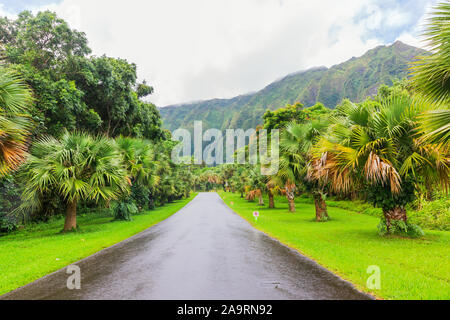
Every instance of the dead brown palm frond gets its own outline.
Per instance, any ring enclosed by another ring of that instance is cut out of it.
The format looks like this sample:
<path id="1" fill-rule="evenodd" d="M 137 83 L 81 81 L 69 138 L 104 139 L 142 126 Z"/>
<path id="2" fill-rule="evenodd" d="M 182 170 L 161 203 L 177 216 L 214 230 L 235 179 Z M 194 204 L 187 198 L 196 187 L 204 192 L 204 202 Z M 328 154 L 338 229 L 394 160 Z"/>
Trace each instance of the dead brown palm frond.
<path id="1" fill-rule="evenodd" d="M 307 178 L 310 181 L 319 181 L 322 185 L 330 183 L 331 190 L 337 193 L 348 194 L 352 192 L 357 186 L 352 176 L 352 171 L 351 167 L 343 168 L 340 166 L 334 153 L 327 152 L 323 154 L 321 158 L 313 160 L 311 163 Z"/>
<path id="2" fill-rule="evenodd" d="M 14 73 L 0 67 L 0 176 L 4 175 L 10 171 L 16 169 L 26 157 L 27 141 L 31 125 L 31 119 L 26 113 L 32 101 L 31 92 L 23 81 Z"/>
<path id="3" fill-rule="evenodd" d="M 356 185 L 352 176 L 352 172 L 353 172 L 351 168 L 347 168 L 341 169 L 337 164 L 337 163 L 333 157 L 329 157 L 327 165 L 329 179 L 331 183 L 331 187 L 333 191 L 337 193 L 348 194 L 352 192 L 356 186 Z"/>
<path id="4" fill-rule="evenodd" d="M 398 194 L 401 190 L 401 184 L 402 180 L 399 174 L 389 161 L 385 159 L 380 157 L 375 153 L 371 152 L 368 157 L 364 169 L 367 180 L 375 184 L 380 183 L 383 185 L 390 185 L 391 191 L 394 194 Z"/>
<path id="5" fill-rule="evenodd" d="M 0 176 L 7 174 L 11 170 L 16 170 L 19 166 L 25 159 L 27 155 L 27 149 L 25 144 L 12 140 L 8 138 L 4 139 L 0 135 Z"/>
<path id="6" fill-rule="evenodd" d="M 254 200 L 262 195 L 262 191 L 259 189 L 255 190 L 253 190 L 248 192 L 246 198 L 247 201 L 254 201 Z"/>

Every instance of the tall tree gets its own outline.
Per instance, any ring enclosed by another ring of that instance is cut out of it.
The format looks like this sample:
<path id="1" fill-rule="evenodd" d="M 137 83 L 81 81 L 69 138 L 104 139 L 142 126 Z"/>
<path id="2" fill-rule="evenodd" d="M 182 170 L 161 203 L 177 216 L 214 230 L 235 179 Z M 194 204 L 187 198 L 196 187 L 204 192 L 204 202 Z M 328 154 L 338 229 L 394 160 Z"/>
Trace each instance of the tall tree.
<path id="1" fill-rule="evenodd" d="M 164 139 L 159 112 L 153 104 L 140 100 L 153 93 L 153 88 L 145 83 L 137 83 L 136 66 L 124 60 L 105 57 L 87 57 L 90 52 L 85 34 L 71 29 L 65 21 L 57 17 L 55 13 L 47 11 L 35 14 L 25 11 L 20 14 L 16 20 L 0 19 L 0 41 L 3 45 L 5 62 L 18 71 L 34 92 L 34 106 L 30 112 L 37 125 L 34 134 L 38 136 L 45 133 L 58 137 L 62 135 L 66 129 L 72 132 L 76 130 L 86 131 L 95 134 L 106 134 L 111 137 L 119 136 L 120 134 L 154 140 Z"/>
<path id="2" fill-rule="evenodd" d="M 61 69 L 67 59 L 72 56 L 77 56 L 82 57 L 92 52 L 87 44 L 87 40 L 85 34 L 71 29 L 67 22 L 57 17 L 55 13 L 48 11 L 40 12 L 34 15 L 29 11 L 22 11 L 16 20 L 10 20 L 7 18 L 0 18 L 0 42 L 5 44 L 6 54 L 10 62 L 16 64 L 27 64 L 38 70 L 48 72 Z"/>
<path id="3" fill-rule="evenodd" d="M 282 129 L 286 127 L 290 123 L 293 121 L 300 122 L 306 119 L 306 115 L 303 111 L 304 106 L 300 103 L 293 105 L 288 105 L 275 111 L 267 110 L 263 117 L 264 121 L 264 129 L 269 131 L 276 129 Z"/>
<path id="4" fill-rule="evenodd" d="M 311 151 L 313 145 L 328 126 L 328 122 L 321 119 L 317 120 L 309 121 L 303 124 L 294 122 L 288 125 L 282 136 L 280 143 L 280 151 L 283 158 L 290 159 L 290 165 L 295 176 L 297 184 L 301 184 L 309 190 L 313 195 L 315 201 L 316 211 L 316 219 L 318 222 L 325 221 L 329 219 L 325 200 L 326 196 L 326 184 L 323 184 L 321 179 L 308 179 L 308 175 L 311 176 L 311 172 L 314 172 L 314 167 L 311 163 L 312 156 Z"/>

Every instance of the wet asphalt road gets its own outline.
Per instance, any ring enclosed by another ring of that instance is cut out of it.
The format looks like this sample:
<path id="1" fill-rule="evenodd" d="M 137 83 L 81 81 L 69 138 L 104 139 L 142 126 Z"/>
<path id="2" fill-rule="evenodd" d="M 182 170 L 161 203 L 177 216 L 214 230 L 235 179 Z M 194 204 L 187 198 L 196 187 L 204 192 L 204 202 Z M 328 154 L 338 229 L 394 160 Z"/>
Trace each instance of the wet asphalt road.
<path id="1" fill-rule="evenodd" d="M 65 269 L 59 271 L 2 297 L 2 299 L 98 300 L 102 299 L 127 300 L 159 300 L 164 299 L 181 300 L 296 300 L 323 299 L 327 300 L 366 299 L 371 298 L 355 290 L 352 285 L 342 280 L 320 266 L 253 228 L 225 205 L 217 194 L 205 193 L 200 195 L 178 213 L 156 226 L 128 240 L 77 263 L 81 270 L 82 277 L 81 290 L 68 290 L 66 285 L 68 276 Z"/>

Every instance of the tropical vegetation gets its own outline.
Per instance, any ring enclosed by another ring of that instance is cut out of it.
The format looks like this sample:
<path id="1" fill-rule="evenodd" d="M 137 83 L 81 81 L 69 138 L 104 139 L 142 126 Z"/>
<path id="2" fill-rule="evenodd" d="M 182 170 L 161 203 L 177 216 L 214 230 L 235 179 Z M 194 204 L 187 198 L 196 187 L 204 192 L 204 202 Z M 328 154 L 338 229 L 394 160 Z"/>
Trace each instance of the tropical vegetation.
<path id="1" fill-rule="evenodd" d="M 372 263 L 364 250 L 369 250 L 385 270 L 402 277 L 388 276 L 390 283 L 382 292 L 385 297 L 409 298 L 402 294 L 405 282 L 412 281 L 421 298 L 445 298 L 447 269 L 437 268 L 425 276 L 422 269 L 436 266 L 448 245 L 450 210 L 448 193 L 450 168 L 450 64 L 450 4 L 442 3 L 435 7 L 425 33 L 430 49 L 429 53 L 398 43 L 388 47 L 378 47 L 362 57 L 328 69 L 316 69 L 290 76 L 257 93 L 226 101 L 205 102 L 182 108 L 168 108 L 162 111 L 172 128 L 185 123 L 178 113 L 193 115 L 205 114 L 207 127 L 256 129 L 256 138 L 266 129 L 270 136 L 278 129 L 280 136 L 278 172 L 265 176 L 266 163 L 215 166 L 176 164 L 170 159 L 177 142 L 172 141 L 170 132 L 163 129 L 159 110 L 146 99 L 155 90 L 144 81 L 137 82 L 137 66 L 123 59 L 92 56 L 85 34 L 72 29 L 52 12 L 22 12 L 17 19 L 0 18 L 0 195 L 0 247 L 6 262 L 13 258 L 7 251 L 16 245 L 7 242 L 19 238 L 17 246 L 37 246 L 39 253 L 62 249 L 70 240 L 89 237 L 95 243 L 86 249 L 71 246 L 75 253 L 64 257 L 63 262 L 67 264 L 123 239 L 171 215 L 197 191 L 219 191 L 225 201 L 248 220 L 253 210 L 262 210 L 266 218 L 258 227 L 311 256 L 333 270 L 343 272 L 359 286 L 366 272 L 360 268 Z M 0 294 L 54 270 L 60 263 L 51 263 L 29 273 L 21 269 L 16 273 L 9 271 L 6 276 L 20 276 L 14 284 L 0 277 Z M 98 235 L 83 235 L 83 230 L 93 228 L 96 223 L 102 224 Z M 411 76 L 407 77 L 406 65 L 411 62 Z M 373 222 L 380 219 L 377 236 Z M 23 259 L 36 257 L 27 252 Z M 55 233 L 62 230 L 61 238 L 56 238 Z M 175 204 L 165 210 L 165 204 Z M 248 147 L 243 152 L 249 157 Z"/>
<path id="2" fill-rule="evenodd" d="M 70 28 L 67 22 L 48 11 L 35 14 L 24 10 L 16 19 L 0 18 L 1 65 L 0 70 L 0 190 L 2 197 L 0 204 L 0 232 L 14 231 L 30 222 L 49 221 L 59 216 L 65 216 L 64 232 L 80 229 L 77 220 L 77 211 L 100 211 L 106 209 L 118 220 L 132 220 L 132 215 L 190 196 L 190 169 L 171 162 L 170 156 L 175 143 L 171 141 L 171 134 L 161 127 L 162 123 L 157 107 L 143 99 L 155 91 L 145 81 L 137 83 L 137 66 L 122 59 L 92 56 L 86 35 Z"/>
<path id="3" fill-rule="evenodd" d="M 381 208 L 379 230 L 382 235 L 397 235 L 413 237 L 423 236 L 423 229 L 409 219 L 408 211 L 419 212 L 434 201 L 443 201 L 443 226 L 448 225 L 448 194 L 450 167 L 449 131 L 450 113 L 448 96 L 450 88 L 448 84 L 450 55 L 448 48 L 450 31 L 448 22 L 450 15 L 449 5 L 444 3 L 436 6 L 425 33 L 432 53 L 423 55 L 411 64 L 411 78 L 397 81 L 391 86 L 383 85 L 379 87 L 377 94 L 357 103 L 345 98 L 333 111 L 320 104 L 307 108 L 298 103 L 273 111 L 267 111 L 264 116 L 264 128 L 270 132 L 275 129 L 281 130 L 279 169 L 278 173 L 265 179 L 256 178 L 255 171 L 259 171 L 260 167 L 251 166 L 241 169 L 234 168 L 236 177 L 225 176 L 219 167 L 211 170 L 216 178 L 208 180 L 218 185 L 222 184 L 225 191 L 238 191 L 245 194 L 248 202 L 259 198 L 259 205 L 263 204 L 263 194 L 267 193 L 273 208 L 273 191 L 286 195 L 290 212 L 296 212 L 295 198 L 309 194 L 315 204 L 316 222 L 326 222 L 333 218 L 328 214 L 326 198 L 366 202 L 374 208 Z M 433 221 L 436 217 L 418 218 L 416 213 L 414 221 L 424 225 L 424 221 Z"/>

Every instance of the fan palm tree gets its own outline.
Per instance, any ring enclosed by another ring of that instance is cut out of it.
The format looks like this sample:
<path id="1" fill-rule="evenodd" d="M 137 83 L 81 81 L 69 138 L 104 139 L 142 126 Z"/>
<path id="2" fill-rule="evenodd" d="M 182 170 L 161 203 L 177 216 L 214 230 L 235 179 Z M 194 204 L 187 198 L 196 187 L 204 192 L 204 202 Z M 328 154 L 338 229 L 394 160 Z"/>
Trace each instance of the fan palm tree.
<path id="1" fill-rule="evenodd" d="M 302 157 L 302 155 L 293 150 L 292 145 L 294 144 L 291 131 L 293 124 L 287 126 L 286 130 L 282 131 L 280 138 L 280 153 L 278 161 L 278 172 L 272 176 L 270 181 L 271 185 L 277 185 L 284 188 L 289 207 L 290 212 L 296 212 L 295 203 L 295 194 L 297 187 L 297 182 L 299 179 L 299 174 L 306 163 Z"/>
<path id="2" fill-rule="evenodd" d="M 60 196 L 66 204 L 66 215 L 64 231 L 69 231 L 77 229 L 76 214 L 79 200 L 108 201 L 116 199 L 128 189 L 130 181 L 121 156 L 114 141 L 104 137 L 92 137 L 86 134 L 65 132 L 60 140 L 49 137 L 42 138 L 33 147 L 22 172 L 26 184 L 24 189 L 22 210 L 29 210 L 34 211 L 40 208 L 42 204 L 41 199 L 47 194 L 53 192 Z"/>
<path id="3" fill-rule="evenodd" d="M 151 188 L 159 184 L 161 177 L 156 174 L 159 168 L 159 164 L 156 160 L 154 151 L 150 142 L 144 140 L 121 136 L 115 139 L 120 153 L 122 154 L 125 165 L 132 182 L 141 184 L 147 187 Z"/>
<path id="4" fill-rule="evenodd" d="M 347 101 L 337 109 L 338 115 L 332 118 L 332 124 L 328 133 L 313 147 L 313 154 L 316 167 L 316 176 L 330 182 L 333 189 L 337 192 L 342 192 L 346 193 L 367 187 L 369 201 L 383 209 L 386 227 L 388 232 L 394 222 L 401 221 L 407 224 L 407 215 L 405 206 L 414 199 L 414 191 L 415 183 L 421 178 L 430 179 L 434 182 L 439 181 L 444 185 L 448 182 L 448 178 L 450 166 L 449 149 L 442 144 L 436 145 L 424 145 L 419 142 L 419 134 L 417 128 L 420 115 L 431 108 L 429 103 L 403 94 L 395 94 L 378 104 L 366 103 L 357 105 Z"/>
<path id="5" fill-rule="evenodd" d="M 219 167 L 218 173 L 220 181 L 221 181 L 224 192 L 227 192 L 230 186 L 230 181 L 229 181 L 233 175 L 234 171 L 234 169 L 233 165 L 228 164 L 224 164 Z"/>
<path id="6" fill-rule="evenodd" d="M 263 196 L 265 191 L 267 191 L 267 189 L 268 177 L 261 174 L 261 170 L 259 166 L 254 166 L 248 169 L 248 178 L 250 187 L 251 186 L 252 190 L 259 200 L 259 206 L 264 206 L 264 200 Z"/>
<path id="7" fill-rule="evenodd" d="M 154 200 L 158 200 L 160 205 L 164 205 L 165 203 L 170 202 L 172 197 L 176 193 L 174 171 L 175 173 L 175 165 L 171 161 L 169 155 L 172 149 L 168 146 L 163 144 L 155 145 L 154 161 L 157 167 L 156 175 L 160 177 L 159 179 L 160 181 L 156 188 L 152 189 L 152 195 L 155 199 L 151 199 L 151 206 L 153 206 Z"/>
<path id="8" fill-rule="evenodd" d="M 233 190 L 233 192 L 239 192 L 241 198 L 244 198 L 245 189 L 248 184 L 250 184 L 249 182 L 248 173 L 250 168 L 249 165 L 236 165 L 236 167 L 233 175 L 230 180 L 230 183 Z"/>
<path id="9" fill-rule="evenodd" d="M 280 162 L 280 166 L 284 167 L 288 166 L 293 175 L 296 179 L 297 183 L 301 183 L 311 191 L 314 198 L 316 209 L 316 218 L 317 222 L 329 220 L 325 199 L 326 197 L 326 184 L 323 184 L 321 179 L 310 179 L 311 175 L 315 168 L 311 165 L 312 156 L 311 151 L 312 147 L 327 127 L 328 122 L 322 119 L 318 119 L 304 123 L 293 123 L 289 124 L 283 133 L 280 142 L 280 150 L 282 162 Z"/>
<path id="10" fill-rule="evenodd" d="M 155 159 L 151 143 L 141 139 L 120 136 L 116 139 L 116 143 L 121 154 L 132 185 L 131 198 L 129 194 L 123 194 L 118 204 L 114 208 L 123 208 L 121 212 L 114 210 L 121 215 L 115 214 L 117 220 L 131 220 L 131 215 L 136 209 L 141 210 L 148 206 L 154 208 L 150 205 L 148 197 L 159 183 L 161 178 L 157 173 L 158 169 L 158 165 Z M 129 213 L 127 212 L 126 208 L 130 208 Z"/>
<path id="11" fill-rule="evenodd" d="M 31 92 L 22 80 L 16 74 L 7 71 L 3 68 L 0 68 L 0 177 L 17 168 L 22 163 L 26 156 L 27 144 L 27 140 L 31 126 L 30 118 L 27 114 L 28 108 L 31 102 Z"/>
<path id="12" fill-rule="evenodd" d="M 284 188 L 288 202 L 289 206 L 289 211 L 293 213 L 296 211 L 295 204 L 295 194 L 297 186 L 296 185 L 297 178 L 295 170 L 296 163 L 289 155 L 285 154 L 281 154 L 279 161 L 279 169 L 276 175 L 272 176 L 272 183 L 280 186 Z"/>

